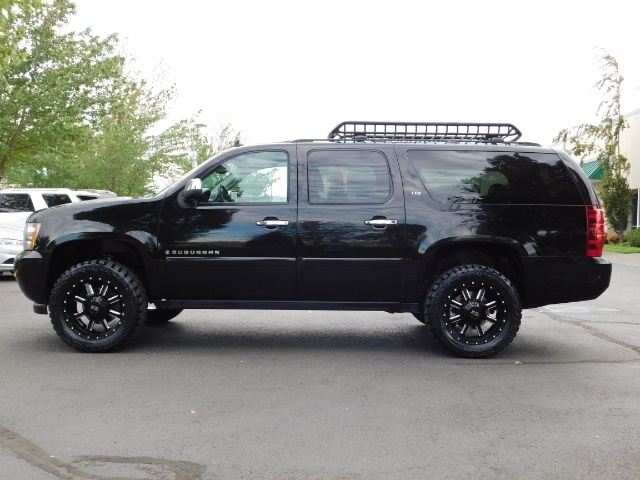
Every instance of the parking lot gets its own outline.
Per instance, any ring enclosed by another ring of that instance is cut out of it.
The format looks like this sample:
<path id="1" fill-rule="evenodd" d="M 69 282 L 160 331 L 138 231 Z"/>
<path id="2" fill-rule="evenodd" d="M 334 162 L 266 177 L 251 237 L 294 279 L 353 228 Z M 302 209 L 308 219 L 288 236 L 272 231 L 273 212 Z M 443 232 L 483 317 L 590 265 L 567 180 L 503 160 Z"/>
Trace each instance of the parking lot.
<path id="1" fill-rule="evenodd" d="M 123 479 L 475 479 L 640 479 L 640 294 L 640 256 L 607 255 L 615 263 L 611 288 L 597 300 L 524 311 L 521 330 L 510 348 L 488 360 L 456 359 L 439 347 L 411 314 L 321 312 L 223 311 L 187 311 L 165 326 L 142 327 L 122 351 L 110 354 L 81 354 L 59 341 L 45 316 L 35 315 L 13 279 L 0 276 L 0 479 Z"/>

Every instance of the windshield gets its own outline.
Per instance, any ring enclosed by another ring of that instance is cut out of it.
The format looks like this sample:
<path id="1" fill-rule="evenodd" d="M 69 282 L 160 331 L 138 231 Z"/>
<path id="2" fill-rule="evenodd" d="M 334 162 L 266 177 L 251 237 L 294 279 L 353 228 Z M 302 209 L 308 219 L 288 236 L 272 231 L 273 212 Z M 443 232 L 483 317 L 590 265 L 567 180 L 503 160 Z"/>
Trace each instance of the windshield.
<path id="1" fill-rule="evenodd" d="M 27 193 L 6 193 L 4 194 L 0 193 L 0 212 L 33 212 L 35 209 L 31 200 Z"/>

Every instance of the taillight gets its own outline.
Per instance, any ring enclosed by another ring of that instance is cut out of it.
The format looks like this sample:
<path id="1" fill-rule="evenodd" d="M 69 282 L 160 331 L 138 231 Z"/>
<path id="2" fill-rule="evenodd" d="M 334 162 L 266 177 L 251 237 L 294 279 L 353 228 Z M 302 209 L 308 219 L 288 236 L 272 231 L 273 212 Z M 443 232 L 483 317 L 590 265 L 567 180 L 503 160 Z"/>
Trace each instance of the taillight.
<path id="1" fill-rule="evenodd" d="M 602 208 L 598 206 L 588 205 L 586 206 L 587 224 L 587 256 L 594 257 L 601 257 L 604 246 L 605 237 L 604 222 L 604 213 Z"/>

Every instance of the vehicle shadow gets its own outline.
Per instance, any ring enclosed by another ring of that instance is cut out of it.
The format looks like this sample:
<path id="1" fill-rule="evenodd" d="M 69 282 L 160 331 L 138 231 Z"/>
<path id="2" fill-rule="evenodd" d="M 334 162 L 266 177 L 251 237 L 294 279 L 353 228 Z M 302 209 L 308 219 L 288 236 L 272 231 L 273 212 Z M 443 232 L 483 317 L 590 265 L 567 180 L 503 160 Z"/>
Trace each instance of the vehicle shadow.
<path id="1" fill-rule="evenodd" d="M 418 351 L 422 354 L 426 352 L 439 356 L 449 355 L 435 342 L 424 325 L 420 325 L 413 319 L 403 322 L 393 322 L 386 324 L 377 320 L 368 323 L 361 321 L 351 323 L 347 315 L 342 323 L 309 321 L 301 320 L 280 321 L 276 323 L 211 320 L 176 319 L 164 325 L 143 326 L 136 334 L 121 350 L 130 352 L 161 349 L 163 351 L 216 350 L 239 349 L 304 350 L 383 351 Z"/>
<path id="2" fill-rule="evenodd" d="M 374 318 L 370 321 L 350 318 L 350 313 L 345 315 L 342 321 L 317 321 L 295 316 L 295 312 L 282 312 L 281 318 L 274 322 L 246 319 L 239 320 L 222 316 L 210 319 L 211 312 L 181 316 L 163 325 L 142 326 L 131 339 L 113 353 L 87 354 L 92 356 L 131 356 L 151 358 L 173 354 L 190 357 L 234 357 L 238 355 L 288 354 L 292 353 L 301 354 L 355 355 L 371 353 L 373 358 L 380 359 L 380 355 L 401 356 L 408 360 L 441 359 L 452 365 L 503 364 L 552 364 L 613 363 L 640 361 L 632 356 L 609 355 L 598 348 L 585 348 L 576 342 L 575 337 L 565 336 L 540 335 L 533 325 L 520 331 L 514 342 L 503 351 L 486 359 L 465 359 L 450 353 L 435 341 L 425 325 L 420 324 L 409 315 L 392 315 L 384 319 Z M 46 354 L 83 355 L 63 343 L 47 325 L 30 328 L 28 333 L 13 340 L 9 348 L 20 352 L 37 350 Z"/>
<path id="3" fill-rule="evenodd" d="M 450 353 L 435 341 L 425 325 L 420 324 L 409 314 L 396 315 L 374 314 L 369 322 L 360 314 L 332 312 L 331 318 L 321 320 L 304 318 L 305 313 L 283 312 L 277 321 L 257 320 L 250 317 L 256 313 L 246 313 L 238 319 L 233 318 L 235 311 L 227 314 L 219 314 L 213 319 L 200 317 L 198 313 L 185 314 L 164 325 L 142 327 L 133 339 L 120 350 L 132 353 L 155 351 L 219 353 L 233 351 L 264 351 L 355 352 L 389 353 L 401 355 L 448 359 L 460 364 L 476 364 L 482 362 L 513 364 L 526 363 L 552 364 L 571 363 L 615 363 L 628 360 L 617 355 L 610 358 L 599 349 L 580 347 L 575 337 L 541 334 L 536 323 L 526 323 L 512 343 L 503 351 L 487 359 L 465 359 Z M 210 312 L 201 315 L 209 317 Z"/>

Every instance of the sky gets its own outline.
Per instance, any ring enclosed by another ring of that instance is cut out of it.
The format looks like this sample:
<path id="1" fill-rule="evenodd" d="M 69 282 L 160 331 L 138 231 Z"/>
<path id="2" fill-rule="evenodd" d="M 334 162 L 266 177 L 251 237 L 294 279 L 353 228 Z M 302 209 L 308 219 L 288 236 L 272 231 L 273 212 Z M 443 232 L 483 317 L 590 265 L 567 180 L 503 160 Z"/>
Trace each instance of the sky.
<path id="1" fill-rule="evenodd" d="M 307 138 L 323 138 L 341 121 L 386 121 L 511 122 L 523 132 L 522 140 L 548 145 L 561 129 L 593 121 L 602 95 L 593 87 L 601 76 L 600 47 L 618 59 L 623 77 L 622 109 L 624 114 L 640 108 L 640 19 L 632 1 L 514 0 L 509 1 L 307 0 L 290 1 L 194 0 L 75 0 L 77 13 L 69 23 L 74 30 L 89 28 L 100 37 L 117 32 L 129 55 L 136 58 L 135 69 L 148 78 L 161 69 L 165 84 L 175 84 L 177 95 L 169 110 L 169 122 L 201 112 L 197 122 L 209 129 L 230 121 L 242 133 L 246 144 Z"/>

